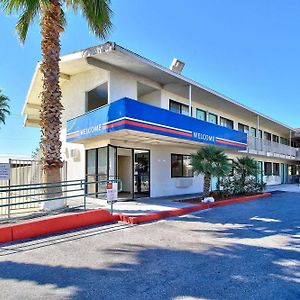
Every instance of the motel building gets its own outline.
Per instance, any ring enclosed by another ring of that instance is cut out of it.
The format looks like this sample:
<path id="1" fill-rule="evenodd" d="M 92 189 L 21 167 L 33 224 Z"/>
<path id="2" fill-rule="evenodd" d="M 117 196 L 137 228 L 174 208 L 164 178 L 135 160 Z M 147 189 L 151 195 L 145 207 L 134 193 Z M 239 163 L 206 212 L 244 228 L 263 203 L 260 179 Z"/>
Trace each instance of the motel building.
<path id="1" fill-rule="evenodd" d="M 60 64 L 63 111 L 62 150 L 62 157 L 67 163 L 67 180 L 86 178 L 90 181 L 113 179 L 121 179 L 123 188 L 119 195 L 123 198 L 154 197 L 197 193 L 202 192 L 203 176 L 194 176 L 190 163 L 190 154 L 195 152 L 202 146 L 213 145 L 222 148 L 231 159 L 248 155 L 257 161 L 261 169 L 260 177 L 269 185 L 298 182 L 300 172 L 299 131 L 279 122 L 198 83 L 181 75 L 181 70 L 185 64 L 174 58 L 171 68 L 167 68 L 111 42 L 62 56 Z M 32 80 L 24 107 L 25 126 L 39 127 L 40 94 L 42 85 L 40 68 L 38 64 Z M 90 189 L 97 191 L 97 185 L 91 185 Z M 215 186 L 215 178 L 211 185 Z"/>

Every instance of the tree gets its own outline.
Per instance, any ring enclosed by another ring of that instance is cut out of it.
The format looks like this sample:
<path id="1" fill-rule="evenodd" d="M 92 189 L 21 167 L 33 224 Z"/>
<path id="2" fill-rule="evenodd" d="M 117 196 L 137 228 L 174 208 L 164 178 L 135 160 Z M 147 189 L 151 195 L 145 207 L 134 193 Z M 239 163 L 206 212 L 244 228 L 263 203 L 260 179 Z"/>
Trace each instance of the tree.
<path id="1" fill-rule="evenodd" d="M 5 124 L 6 120 L 6 117 L 11 114 L 10 113 L 9 98 L 5 95 L 3 93 L 1 89 L 0 90 L 0 123 Z"/>
<path id="2" fill-rule="evenodd" d="M 191 164 L 193 167 L 194 171 L 197 175 L 202 174 L 204 175 L 204 183 L 203 190 L 204 198 L 208 196 L 210 191 L 211 179 L 213 177 L 221 177 L 226 175 L 231 169 L 231 165 L 224 151 L 216 147 L 212 146 L 208 146 L 198 150 L 196 154 L 191 154 Z"/>
<path id="3" fill-rule="evenodd" d="M 95 35 L 101 38 L 106 37 L 112 25 L 110 20 L 112 13 L 110 6 L 110 0 L 61 0 L 2 0 L 0 4 L 8 14 L 17 13 L 20 17 L 16 25 L 17 32 L 22 43 L 26 42 L 25 41 L 29 26 L 39 15 L 40 19 L 40 24 L 42 39 L 41 43 L 42 61 L 40 67 L 43 83 L 41 97 L 40 122 L 41 130 L 41 147 L 43 159 L 43 168 L 44 182 L 59 182 L 61 178 L 60 175 L 60 170 L 62 166 L 61 153 L 61 145 L 60 136 L 62 123 L 61 118 L 63 107 L 61 100 L 61 92 L 59 82 L 60 72 L 59 68 L 60 54 L 60 35 L 64 30 L 66 24 L 64 8 L 70 8 L 75 11 L 80 10 L 86 19 L 89 26 Z"/>
<path id="4" fill-rule="evenodd" d="M 254 159 L 247 156 L 245 157 L 236 158 L 233 162 L 234 169 L 236 174 L 240 177 L 241 185 L 244 186 L 245 184 L 246 178 L 249 176 L 255 176 L 255 178 L 258 174 L 259 168 L 257 163 Z"/>

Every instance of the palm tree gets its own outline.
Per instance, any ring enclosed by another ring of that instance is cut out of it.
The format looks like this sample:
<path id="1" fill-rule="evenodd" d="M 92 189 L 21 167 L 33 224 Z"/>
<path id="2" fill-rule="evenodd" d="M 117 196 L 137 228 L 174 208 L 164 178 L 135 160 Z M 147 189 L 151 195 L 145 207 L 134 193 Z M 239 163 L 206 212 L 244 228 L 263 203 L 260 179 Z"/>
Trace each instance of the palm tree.
<path id="1" fill-rule="evenodd" d="M 1 88 L 0 91 L 0 123 L 5 124 L 6 118 L 10 113 L 9 106 L 8 101 L 9 103 L 9 98 L 3 94 Z"/>
<path id="2" fill-rule="evenodd" d="M 208 146 L 198 150 L 196 154 L 191 154 L 191 164 L 194 170 L 197 175 L 202 174 L 204 175 L 204 183 L 203 190 L 204 198 L 208 196 L 210 191 L 211 179 L 213 177 L 221 177 L 226 175 L 231 169 L 231 165 L 224 151 L 216 147 L 212 146 Z"/>
<path id="3" fill-rule="evenodd" d="M 41 148 L 43 156 L 43 164 L 44 182 L 59 182 L 61 178 L 60 175 L 60 170 L 62 166 L 60 133 L 62 124 L 61 118 L 63 107 L 61 103 L 61 92 L 59 83 L 60 71 L 59 67 L 60 55 L 60 35 L 64 30 L 66 24 L 64 8 L 70 8 L 76 11 L 80 10 L 86 19 L 89 26 L 96 36 L 102 38 L 106 37 L 112 25 L 110 19 L 112 12 L 110 8 L 110 0 L 89 0 L 87 1 L 65 0 L 2 0 L 0 4 L 8 14 L 12 14 L 16 12 L 20 17 L 16 25 L 16 29 L 21 42 L 24 44 L 29 26 L 33 22 L 36 17 L 40 17 L 40 24 L 42 39 L 41 44 L 42 60 L 40 68 L 42 74 L 43 84 L 41 96 L 40 122 L 41 130 Z"/>
<path id="4" fill-rule="evenodd" d="M 235 172 L 239 177 L 240 175 L 241 186 L 244 186 L 245 184 L 246 178 L 249 176 L 257 176 L 258 174 L 259 168 L 257 163 L 254 159 L 247 156 L 245 157 L 235 158 L 237 159 L 233 161 L 233 164 Z"/>

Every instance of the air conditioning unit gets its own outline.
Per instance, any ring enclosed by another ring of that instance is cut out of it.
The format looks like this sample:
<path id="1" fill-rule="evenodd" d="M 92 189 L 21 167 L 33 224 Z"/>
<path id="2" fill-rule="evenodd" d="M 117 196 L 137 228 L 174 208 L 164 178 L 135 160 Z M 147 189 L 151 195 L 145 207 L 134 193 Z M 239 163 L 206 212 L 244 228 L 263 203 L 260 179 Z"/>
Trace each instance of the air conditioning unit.
<path id="1" fill-rule="evenodd" d="M 176 179 L 176 183 L 175 183 L 177 188 L 187 188 L 191 186 L 192 186 L 193 182 L 193 179 L 191 178 L 178 178 Z"/>
<path id="2" fill-rule="evenodd" d="M 80 150 L 78 149 L 71 149 L 70 152 L 70 157 L 73 158 L 74 161 L 80 161 Z"/>

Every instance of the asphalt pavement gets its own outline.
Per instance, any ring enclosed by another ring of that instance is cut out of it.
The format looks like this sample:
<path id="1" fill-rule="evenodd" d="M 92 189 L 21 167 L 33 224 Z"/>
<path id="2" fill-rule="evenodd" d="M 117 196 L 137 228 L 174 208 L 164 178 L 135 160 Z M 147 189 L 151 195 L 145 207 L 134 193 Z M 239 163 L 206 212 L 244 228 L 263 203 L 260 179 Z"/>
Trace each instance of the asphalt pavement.
<path id="1" fill-rule="evenodd" d="M 186 299 L 300 299 L 300 193 L 277 193 L 271 197 L 222 207 L 148 224 L 135 226 L 121 223 L 95 227 L 34 240 L 0 246 L 0 299 L 140 299 Z"/>

